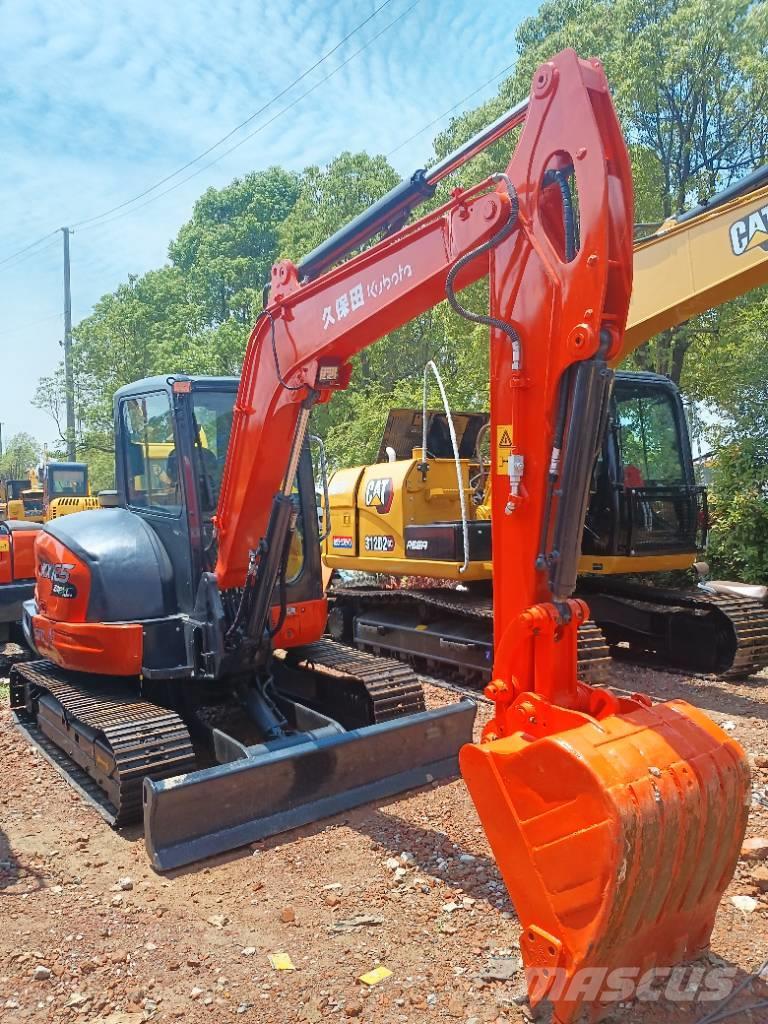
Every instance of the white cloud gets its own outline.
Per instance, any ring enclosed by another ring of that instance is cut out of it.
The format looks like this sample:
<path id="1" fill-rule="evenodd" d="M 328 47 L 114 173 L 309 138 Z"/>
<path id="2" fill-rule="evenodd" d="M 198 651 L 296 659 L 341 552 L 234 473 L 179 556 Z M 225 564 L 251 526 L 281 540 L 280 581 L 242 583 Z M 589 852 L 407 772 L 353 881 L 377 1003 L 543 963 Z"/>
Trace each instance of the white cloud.
<path id="1" fill-rule="evenodd" d="M 272 97 L 363 19 L 382 0 L 304 0 L 290 6 L 222 0 L 215 4 L 194 0 L 134 0 L 131 5 L 49 0 L 0 1 L 0 129 L 4 155 L 0 165 L 0 259 L 47 231 L 91 216 L 131 197 L 202 151 Z M 72 241 L 73 307 L 83 315 L 102 294 L 115 288 L 131 272 L 142 272 L 165 261 L 168 242 L 188 216 L 195 199 L 210 185 L 220 187 L 237 175 L 276 163 L 296 168 L 326 162 L 342 149 L 387 152 L 514 59 L 514 24 L 535 6 L 528 0 L 510 17 L 510 6 L 497 0 L 480 5 L 460 0 L 420 0 L 415 9 L 326 83 L 235 152 L 163 198 L 111 224 L 77 232 Z M 0 349 L 5 387 L 0 417 L 6 436 L 23 428 L 51 440 L 51 420 L 30 405 L 38 377 L 53 371 L 60 356 L 61 262 L 58 248 L 14 266 L 0 267 Z M 406 8 L 412 0 L 395 0 L 326 62 L 248 128 L 252 130 L 316 82 Z M 420 165 L 430 150 L 432 130 L 395 154 L 394 163 L 403 174 Z"/>

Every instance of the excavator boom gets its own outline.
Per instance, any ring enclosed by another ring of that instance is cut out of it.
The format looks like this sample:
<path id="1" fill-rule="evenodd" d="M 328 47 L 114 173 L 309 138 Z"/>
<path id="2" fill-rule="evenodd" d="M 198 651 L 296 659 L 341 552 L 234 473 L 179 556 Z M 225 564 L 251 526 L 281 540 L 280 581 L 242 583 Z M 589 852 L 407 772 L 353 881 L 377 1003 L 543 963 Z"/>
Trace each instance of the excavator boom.
<path id="1" fill-rule="evenodd" d="M 489 496 L 494 481 L 481 450 L 488 447 L 491 461 L 504 457 L 503 432 L 478 445 L 478 429 L 484 414 L 451 414 L 461 442 L 454 454 L 446 428 L 446 411 L 392 410 L 384 435 L 397 446 L 396 460 L 389 462 L 383 445 L 375 464 L 337 469 L 329 484 L 330 531 L 323 557 L 328 568 L 368 574 L 332 584 L 331 631 L 365 648 L 487 681 L 493 640 L 489 591 L 494 571 L 491 550 Z M 609 420 L 596 469 L 582 542 L 580 591 L 590 605 L 595 620 L 583 625 L 579 640 L 580 669 L 587 682 L 604 679 L 612 648 L 626 643 L 636 655 L 692 671 L 739 677 L 758 672 L 768 661 L 768 610 L 742 593 L 631 582 L 623 576 L 688 570 L 704 551 L 708 527 L 706 489 L 697 483 L 683 401 L 673 382 L 657 374 L 626 372 L 617 375 Z M 765 165 L 713 196 L 708 202 L 668 220 L 652 235 L 635 241 L 633 289 L 626 329 L 610 365 L 614 366 L 655 334 L 768 282 L 768 169 Z M 373 485 L 389 487 L 393 496 L 387 508 L 366 498 Z M 423 422 L 427 425 L 427 472 L 421 452 Z M 563 195 L 571 208 L 570 188 Z"/>

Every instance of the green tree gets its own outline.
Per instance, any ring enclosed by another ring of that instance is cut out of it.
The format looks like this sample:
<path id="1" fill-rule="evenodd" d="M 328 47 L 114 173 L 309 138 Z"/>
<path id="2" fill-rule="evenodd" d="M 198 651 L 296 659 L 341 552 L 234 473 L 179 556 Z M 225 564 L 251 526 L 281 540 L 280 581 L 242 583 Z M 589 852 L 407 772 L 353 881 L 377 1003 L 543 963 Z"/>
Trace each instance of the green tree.
<path id="1" fill-rule="evenodd" d="M 277 229 L 297 199 L 298 176 L 277 167 L 248 175 L 220 190 L 208 189 L 195 205 L 192 217 L 169 246 L 170 264 L 140 276 L 132 275 L 112 293 L 104 296 L 74 331 L 73 358 L 78 449 L 80 457 L 98 466 L 102 486 L 111 485 L 109 467 L 113 453 L 112 407 L 115 390 L 130 381 L 155 374 L 177 372 L 223 374 L 238 373 L 254 316 L 262 301 L 262 289 L 278 251 Z M 34 402 L 50 414 L 63 438 L 64 377 L 61 365 L 55 374 L 41 379 Z"/>
<path id="2" fill-rule="evenodd" d="M 25 432 L 20 432 L 11 436 L 0 458 L 0 479 L 26 479 L 29 469 L 37 467 L 40 460 L 41 446 L 33 436 Z"/>
<path id="3" fill-rule="evenodd" d="M 546 0 L 535 15 L 522 23 L 516 35 L 519 58 L 513 75 L 503 83 L 496 98 L 455 120 L 436 140 L 436 152 L 441 156 L 527 93 L 535 66 L 564 47 L 573 46 L 581 55 L 599 56 L 605 66 L 632 155 L 636 203 L 635 220 L 644 224 L 655 223 L 708 197 L 768 158 L 768 3 L 761 0 Z M 635 365 L 667 374 L 680 383 L 687 353 L 701 331 L 712 329 L 706 321 L 664 332 L 636 354 Z M 510 148 L 499 143 L 496 150 L 479 158 L 481 173 L 504 160 Z"/>
<path id="4" fill-rule="evenodd" d="M 197 202 L 191 220 L 181 228 L 176 239 L 169 245 L 169 255 L 173 266 L 184 278 L 187 297 L 206 329 L 211 331 L 234 320 L 246 338 L 262 300 L 263 286 L 269 282 L 271 267 L 278 255 L 278 234 L 296 202 L 299 191 L 299 176 L 277 166 L 264 171 L 250 174 L 219 190 L 209 188 Z"/>
<path id="5" fill-rule="evenodd" d="M 768 444 L 750 430 L 747 434 L 720 448 L 714 459 L 710 506 L 712 526 L 708 557 L 712 571 L 716 577 L 734 578 L 759 583 L 768 583 L 768 448 Z"/>

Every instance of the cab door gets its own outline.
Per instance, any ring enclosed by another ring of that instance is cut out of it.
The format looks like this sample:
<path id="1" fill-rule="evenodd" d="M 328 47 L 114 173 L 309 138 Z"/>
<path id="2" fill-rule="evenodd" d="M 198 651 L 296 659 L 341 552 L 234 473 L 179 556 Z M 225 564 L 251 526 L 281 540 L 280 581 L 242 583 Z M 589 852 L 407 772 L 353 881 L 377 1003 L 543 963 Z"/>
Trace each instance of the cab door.
<path id="1" fill-rule="evenodd" d="M 185 486 L 185 464 L 189 457 L 181 440 L 177 427 L 174 403 L 175 397 L 169 389 L 158 389 L 139 394 L 126 396 L 120 400 L 117 411 L 119 447 L 118 456 L 118 489 L 126 507 L 141 517 L 151 526 L 172 564 L 174 595 L 173 605 L 181 611 L 192 611 L 198 575 L 194 572 Z"/>

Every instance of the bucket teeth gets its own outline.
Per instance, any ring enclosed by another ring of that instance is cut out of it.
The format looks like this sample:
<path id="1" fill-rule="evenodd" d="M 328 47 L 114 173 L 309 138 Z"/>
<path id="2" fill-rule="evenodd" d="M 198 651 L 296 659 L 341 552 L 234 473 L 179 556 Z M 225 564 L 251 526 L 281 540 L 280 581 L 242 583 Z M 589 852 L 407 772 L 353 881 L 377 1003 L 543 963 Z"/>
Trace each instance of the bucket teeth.
<path id="1" fill-rule="evenodd" d="M 700 711 L 681 701 L 609 716 L 538 740 L 522 734 L 462 749 L 460 766 L 522 924 L 521 946 L 532 1004 L 548 999 L 560 1024 L 597 1019 L 628 994 L 616 992 L 630 977 L 637 984 L 645 971 L 693 958 L 708 945 L 718 903 L 734 871 L 746 826 L 750 776 L 743 750 Z"/>

